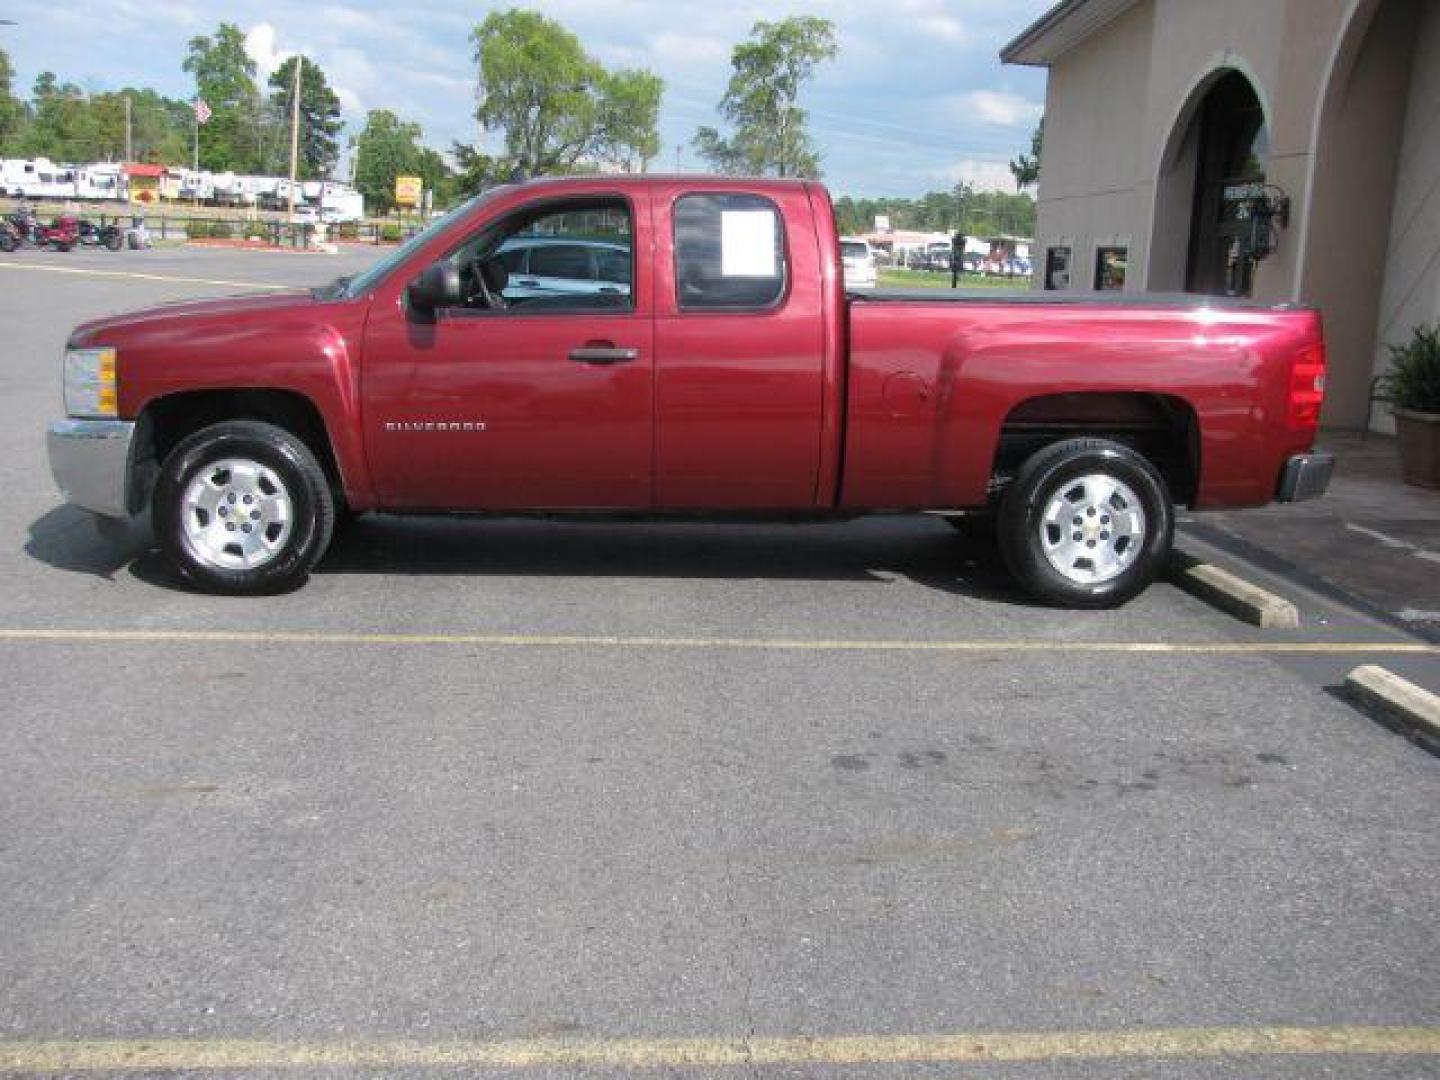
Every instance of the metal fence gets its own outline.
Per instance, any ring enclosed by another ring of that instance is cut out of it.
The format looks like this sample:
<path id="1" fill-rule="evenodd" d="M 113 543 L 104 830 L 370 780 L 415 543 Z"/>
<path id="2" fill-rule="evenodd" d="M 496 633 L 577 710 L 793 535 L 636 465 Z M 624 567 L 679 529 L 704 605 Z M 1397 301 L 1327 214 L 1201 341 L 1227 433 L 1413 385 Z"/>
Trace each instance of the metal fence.
<path id="1" fill-rule="evenodd" d="M 125 228 L 142 222 L 154 240 L 222 240 L 248 242 L 259 241 L 270 246 L 304 248 L 317 241 L 378 244 L 399 241 L 404 236 L 395 226 L 374 222 L 364 222 L 319 226 L 314 223 L 296 223 L 276 221 L 123 213 L 113 214 L 103 213 L 86 215 L 102 225 L 113 223 Z"/>
<path id="2" fill-rule="evenodd" d="M 33 206 L 38 218 L 47 222 L 57 216 L 73 216 L 93 221 L 102 226 L 115 224 L 126 230 L 142 222 L 153 239 L 161 241 L 215 240 L 258 243 L 276 247 L 305 248 L 319 241 L 378 245 L 402 241 L 412 230 L 396 222 L 368 221 L 326 225 L 275 220 L 138 212 L 130 208 L 98 209 L 92 207 L 77 210 L 45 204 L 13 201 L 6 205 L 0 202 L 0 213 L 11 214 L 26 205 Z"/>

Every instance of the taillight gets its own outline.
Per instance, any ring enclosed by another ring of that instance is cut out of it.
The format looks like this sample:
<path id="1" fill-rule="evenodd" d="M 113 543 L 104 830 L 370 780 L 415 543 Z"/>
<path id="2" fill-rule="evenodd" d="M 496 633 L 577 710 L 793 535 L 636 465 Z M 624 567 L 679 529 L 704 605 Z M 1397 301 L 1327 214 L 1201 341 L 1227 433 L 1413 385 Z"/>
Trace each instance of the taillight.
<path id="1" fill-rule="evenodd" d="M 1306 346 L 1296 353 L 1291 370 L 1288 407 L 1289 426 L 1293 428 L 1318 428 L 1324 396 L 1326 375 L 1326 353 L 1323 343 L 1317 342 Z"/>

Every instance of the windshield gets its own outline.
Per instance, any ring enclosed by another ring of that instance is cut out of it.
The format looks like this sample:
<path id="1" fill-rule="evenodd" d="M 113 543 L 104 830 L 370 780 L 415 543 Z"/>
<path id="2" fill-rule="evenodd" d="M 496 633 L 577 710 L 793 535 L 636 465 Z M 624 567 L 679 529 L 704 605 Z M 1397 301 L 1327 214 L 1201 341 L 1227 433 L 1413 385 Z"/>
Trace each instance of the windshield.
<path id="1" fill-rule="evenodd" d="M 866 244 L 858 242 L 842 242 L 841 246 L 843 258 L 862 259 L 868 258 L 869 254 L 869 250 Z"/>
<path id="2" fill-rule="evenodd" d="M 458 205 L 404 242 L 391 253 L 380 259 L 360 274 L 340 284 L 340 288 L 333 294 L 338 297 L 354 298 L 370 290 L 410 257 L 417 250 L 454 221 L 482 202 L 491 198 L 503 189 L 495 188 L 475 196 Z"/>

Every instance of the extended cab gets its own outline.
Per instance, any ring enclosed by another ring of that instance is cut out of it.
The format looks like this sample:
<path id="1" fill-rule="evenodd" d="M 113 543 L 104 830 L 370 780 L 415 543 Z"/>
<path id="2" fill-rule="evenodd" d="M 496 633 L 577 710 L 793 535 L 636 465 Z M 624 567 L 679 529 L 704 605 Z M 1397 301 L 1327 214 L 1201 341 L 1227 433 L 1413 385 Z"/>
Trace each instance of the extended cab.
<path id="1" fill-rule="evenodd" d="M 116 518 L 150 511 L 160 547 L 196 585 L 225 592 L 269 591 L 297 584 L 323 555 L 341 512 L 754 513 L 841 517 L 882 510 L 994 514 L 1006 562 L 1035 596 L 1074 606 L 1113 606 L 1145 588 L 1166 561 L 1175 507 L 1240 507 L 1321 495 L 1333 461 L 1312 451 L 1323 393 L 1325 354 L 1316 312 L 1192 296 L 845 291 L 840 244 L 827 191 L 815 182 L 600 175 L 503 186 L 470 200 L 361 274 L 315 290 L 176 304 L 81 325 L 70 337 L 63 365 L 67 418 L 50 426 L 48 447 L 57 482 L 74 504 Z"/>

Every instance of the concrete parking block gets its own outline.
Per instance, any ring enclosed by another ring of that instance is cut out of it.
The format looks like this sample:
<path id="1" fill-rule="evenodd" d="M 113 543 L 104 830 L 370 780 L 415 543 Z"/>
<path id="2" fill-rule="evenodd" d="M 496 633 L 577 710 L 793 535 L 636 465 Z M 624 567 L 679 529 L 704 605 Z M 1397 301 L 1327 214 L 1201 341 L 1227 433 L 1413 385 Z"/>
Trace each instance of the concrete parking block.
<path id="1" fill-rule="evenodd" d="M 1365 704 L 1381 709 L 1413 731 L 1429 740 L 1440 742 L 1440 697 L 1378 665 L 1363 665 L 1356 668 L 1346 677 L 1345 687 L 1351 695 Z"/>
<path id="2" fill-rule="evenodd" d="M 1178 587 L 1244 621 L 1265 629 L 1297 629 L 1300 623 L 1298 608 L 1290 601 L 1266 590 L 1216 565 L 1199 561 L 1183 554 L 1178 554 L 1172 566 L 1170 578 Z"/>

